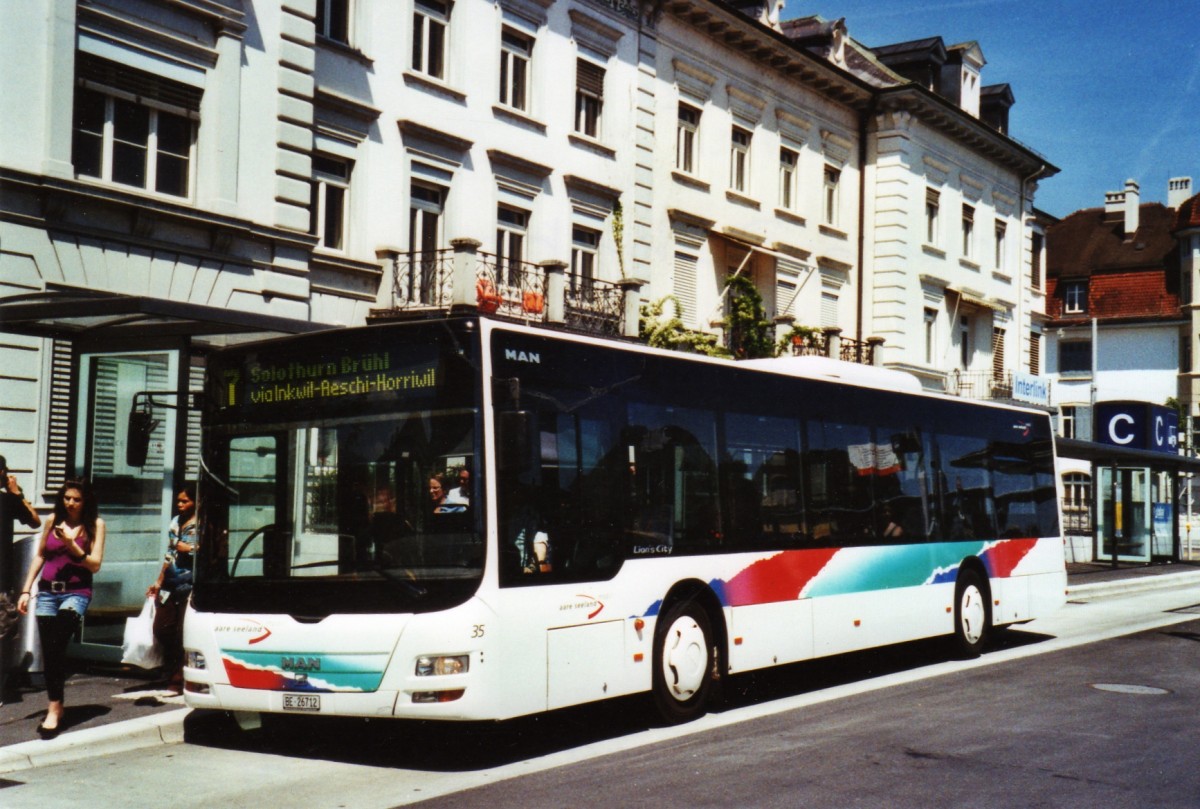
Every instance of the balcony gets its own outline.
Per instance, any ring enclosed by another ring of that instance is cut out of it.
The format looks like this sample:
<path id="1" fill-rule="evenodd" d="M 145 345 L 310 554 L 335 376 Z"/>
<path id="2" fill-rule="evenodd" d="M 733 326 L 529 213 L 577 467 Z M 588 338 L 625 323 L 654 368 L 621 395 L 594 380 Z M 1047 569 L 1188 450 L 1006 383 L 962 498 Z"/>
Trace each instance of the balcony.
<path id="1" fill-rule="evenodd" d="M 794 335 L 792 339 L 792 356 L 817 356 L 833 358 L 848 362 L 869 365 L 879 365 L 881 358 L 879 354 L 884 339 L 874 337 L 861 341 L 842 336 L 839 328 L 832 327 L 805 335 Z"/>
<path id="2" fill-rule="evenodd" d="M 450 249 L 405 253 L 392 251 L 385 255 L 391 260 L 392 292 L 390 307 L 372 311 L 372 319 L 389 319 L 400 315 L 447 311 L 458 306 L 502 319 L 533 324 L 556 326 L 581 333 L 619 337 L 634 337 L 638 334 L 637 304 L 642 282 L 633 280 L 611 282 L 598 279 L 567 277 L 565 262 L 551 261 L 535 263 L 478 251 L 478 242 L 461 238 Z"/>
<path id="3" fill-rule="evenodd" d="M 944 381 L 945 393 L 964 398 L 980 400 L 1011 400 L 1013 396 L 1013 381 L 1011 372 L 1005 372 L 998 375 L 992 371 L 964 371 L 956 369 L 948 373 Z"/>

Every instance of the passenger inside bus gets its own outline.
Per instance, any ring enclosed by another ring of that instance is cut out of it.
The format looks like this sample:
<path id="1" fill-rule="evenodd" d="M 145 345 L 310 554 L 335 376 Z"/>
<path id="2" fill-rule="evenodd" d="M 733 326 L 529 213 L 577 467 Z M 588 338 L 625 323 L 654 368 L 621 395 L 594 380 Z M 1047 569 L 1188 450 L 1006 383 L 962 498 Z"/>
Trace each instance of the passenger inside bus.
<path id="1" fill-rule="evenodd" d="M 415 562 L 413 550 L 404 538 L 412 534 L 412 528 L 398 512 L 395 494 L 391 486 L 386 483 L 377 486 L 373 497 L 371 514 L 369 521 L 369 536 L 374 555 L 387 566 L 409 566 Z M 370 555 L 359 558 L 369 559 Z"/>

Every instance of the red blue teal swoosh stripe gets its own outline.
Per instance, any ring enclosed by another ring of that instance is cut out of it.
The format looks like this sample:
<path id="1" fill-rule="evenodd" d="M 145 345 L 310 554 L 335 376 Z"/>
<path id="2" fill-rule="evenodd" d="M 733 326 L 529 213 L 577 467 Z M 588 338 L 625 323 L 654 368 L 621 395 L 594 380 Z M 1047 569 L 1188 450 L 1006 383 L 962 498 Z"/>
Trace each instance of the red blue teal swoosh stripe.
<path id="1" fill-rule="evenodd" d="M 786 551 L 755 561 L 727 580 L 717 579 L 709 582 L 723 605 L 733 607 L 785 601 L 803 597 L 818 597 L 953 582 L 963 559 L 978 556 L 992 578 L 1007 578 L 1036 546 L 1037 539 L 1006 539 L 989 542 L 975 541 L 919 545 L 871 546 Z"/>

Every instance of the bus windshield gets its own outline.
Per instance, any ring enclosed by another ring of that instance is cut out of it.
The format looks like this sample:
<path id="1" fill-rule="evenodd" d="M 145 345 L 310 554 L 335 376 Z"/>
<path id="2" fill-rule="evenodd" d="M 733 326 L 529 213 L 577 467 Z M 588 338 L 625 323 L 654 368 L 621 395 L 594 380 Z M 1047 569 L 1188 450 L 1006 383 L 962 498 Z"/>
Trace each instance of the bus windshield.
<path id="1" fill-rule="evenodd" d="M 220 421 L 206 437 L 206 484 L 202 488 L 202 538 L 195 597 L 197 609 L 237 609 L 319 616 L 335 612 L 375 612 L 438 609 L 467 598 L 479 584 L 484 558 L 477 470 L 479 410 L 474 392 L 474 365 L 457 340 L 452 351 L 440 351 L 429 335 L 409 329 L 401 345 L 341 346 L 314 358 L 311 353 L 274 355 L 267 344 L 255 353 L 219 358 L 210 373 L 210 397 L 219 386 L 212 412 Z M 231 392 L 225 389 L 230 378 L 239 386 Z M 370 370 L 360 371 L 365 356 Z"/>

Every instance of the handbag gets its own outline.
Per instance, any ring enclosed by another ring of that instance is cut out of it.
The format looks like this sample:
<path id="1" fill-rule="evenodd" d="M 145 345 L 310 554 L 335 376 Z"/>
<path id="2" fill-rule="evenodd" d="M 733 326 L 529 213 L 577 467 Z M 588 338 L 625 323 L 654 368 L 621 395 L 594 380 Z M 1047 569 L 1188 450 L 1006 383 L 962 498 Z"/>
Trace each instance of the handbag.
<path id="1" fill-rule="evenodd" d="M 122 648 L 122 663 L 145 669 L 158 668 L 162 663 L 162 649 L 155 638 L 153 629 L 156 606 L 156 599 L 150 596 L 145 602 L 138 616 L 126 619 Z"/>

